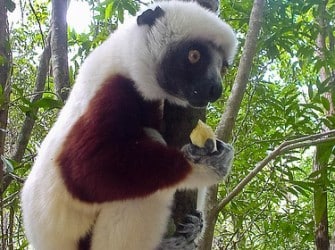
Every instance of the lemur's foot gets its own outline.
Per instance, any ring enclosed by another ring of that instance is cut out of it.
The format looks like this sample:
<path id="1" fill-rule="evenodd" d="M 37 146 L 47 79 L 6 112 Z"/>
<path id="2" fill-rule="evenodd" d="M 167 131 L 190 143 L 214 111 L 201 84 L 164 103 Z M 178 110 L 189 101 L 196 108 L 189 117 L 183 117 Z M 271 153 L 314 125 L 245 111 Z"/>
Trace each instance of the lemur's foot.
<path id="1" fill-rule="evenodd" d="M 194 211 L 194 213 L 188 215 L 184 218 L 183 222 L 178 225 L 175 233 L 173 237 L 164 239 L 158 248 L 158 250 L 195 250 L 197 246 L 195 240 L 200 234 L 203 228 L 203 224 L 202 213 L 198 211 Z"/>

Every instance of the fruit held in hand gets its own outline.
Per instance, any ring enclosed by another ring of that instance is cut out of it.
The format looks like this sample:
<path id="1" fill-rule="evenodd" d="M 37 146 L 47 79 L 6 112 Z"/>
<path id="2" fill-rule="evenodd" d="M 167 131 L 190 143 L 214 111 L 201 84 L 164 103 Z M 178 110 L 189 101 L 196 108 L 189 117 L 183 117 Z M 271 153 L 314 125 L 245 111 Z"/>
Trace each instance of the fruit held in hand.
<path id="1" fill-rule="evenodd" d="M 213 151 L 215 151 L 217 150 L 216 143 L 216 138 L 214 132 L 210 127 L 200 120 L 199 120 L 197 125 L 193 130 L 190 135 L 191 143 L 201 148 L 205 147 L 207 140 L 212 140 L 214 144 L 214 148 Z"/>

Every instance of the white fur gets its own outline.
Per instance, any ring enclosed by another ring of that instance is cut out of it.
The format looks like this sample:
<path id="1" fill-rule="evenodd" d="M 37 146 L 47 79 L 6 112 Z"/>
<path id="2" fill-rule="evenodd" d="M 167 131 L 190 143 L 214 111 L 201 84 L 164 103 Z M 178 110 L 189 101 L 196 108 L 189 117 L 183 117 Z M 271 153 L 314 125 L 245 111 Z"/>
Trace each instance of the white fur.
<path id="1" fill-rule="evenodd" d="M 158 192 L 152 195 L 142 199 L 116 202 L 104 204 L 95 226 L 93 233 L 93 239 L 92 241 L 94 250 L 104 250 L 108 249 L 119 250 L 123 249 L 136 250 L 142 249 L 145 250 L 153 249 L 158 246 L 162 238 L 170 212 L 170 204 L 173 199 L 174 191 L 164 191 L 162 192 Z"/>
<path id="2" fill-rule="evenodd" d="M 113 249 L 118 250 L 153 249 L 159 242 L 163 234 L 170 209 L 170 204 L 174 191 L 178 188 L 191 188 L 207 186 L 218 182 L 217 176 L 203 166 L 196 167 L 185 182 L 165 190 L 159 191 L 145 198 L 124 201 L 108 202 L 101 204 L 93 204 L 80 201 L 71 196 L 64 184 L 57 165 L 55 159 L 59 152 L 66 136 L 76 121 L 85 111 L 90 101 L 105 80 L 115 74 L 120 74 L 134 80 L 139 90 L 145 98 L 151 100 L 168 99 L 172 102 L 185 106 L 186 102 L 168 94 L 160 88 L 156 81 L 154 74 L 157 63 L 165 52 L 165 44 L 175 42 L 185 38 L 206 38 L 225 48 L 228 58 L 232 57 L 235 52 L 236 43 L 234 33 L 228 25 L 220 21 L 215 15 L 201 8 L 196 3 L 172 2 L 157 3 L 166 13 L 158 22 L 157 28 L 150 31 L 148 27 L 143 26 L 138 27 L 134 19 L 123 25 L 88 56 L 81 68 L 75 84 L 67 102 L 60 114 L 58 119 L 41 145 L 36 161 L 22 191 L 22 205 L 25 229 L 29 240 L 36 250 L 75 250 L 77 240 L 88 232 L 95 222 L 92 249 L 97 250 Z M 158 134 L 152 133 L 159 140 L 163 140 Z"/>

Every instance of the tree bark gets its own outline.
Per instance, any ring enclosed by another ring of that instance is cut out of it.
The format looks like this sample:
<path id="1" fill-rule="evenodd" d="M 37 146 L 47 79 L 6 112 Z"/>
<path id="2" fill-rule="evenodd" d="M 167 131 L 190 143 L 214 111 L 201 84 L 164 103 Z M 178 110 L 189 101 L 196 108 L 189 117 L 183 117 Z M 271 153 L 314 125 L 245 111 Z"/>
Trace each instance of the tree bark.
<path id="1" fill-rule="evenodd" d="M 315 185 L 313 194 L 314 196 L 314 209 L 315 231 L 315 236 L 314 234 L 316 249 L 319 250 L 325 250 L 329 249 L 330 245 L 329 231 L 328 222 L 328 203 L 327 194 L 328 196 L 327 187 L 327 176 L 328 160 L 322 160 L 323 157 L 319 157 L 324 153 L 324 145 L 320 145 L 316 147 L 314 160 L 313 167 L 313 171 L 319 171 L 320 173 L 315 181 L 316 185 Z M 316 53 L 320 60 L 325 60 L 325 52 L 327 49 L 326 43 L 327 29 L 327 23 L 325 19 L 326 15 L 326 8 L 328 0 L 322 0 L 319 5 L 318 24 L 320 33 L 319 33 L 316 41 L 317 49 Z M 324 112 L 328 115 L 334 115 L 334 104 L 332 98 L 332 93 L 328 92 L 323 95 L 328 99 L 330 106 L 329 110 Z M 321 82 L 325 83 L 328 77 L 327 72 L 325 67 L 322 67 L 319 74 Z"/>
<path id="2" fill-rule="evenodd" d="M 232 132 L 240 106 L 247 86 L 249 75 L 251 71 L 253 59 L 256 53 L 257 42 L 261 27 L 264 8 L 264 0 L 254 0 L 253 6 L 250 17 L 249 28 L 246 38 L 242 55 L 240 61 L 238 70 L 230 96 L 227 101 L 225 111 L 217 128 L 216 133 L 218 138 L 226 142 L 230 140 Z M 217 201 L 212 197 L 216 197 L 218 189 L 215 185 L 209 189 L 208 192 L 207 205 L 205 211 L 205 218 L 209 218 L 216 219 L 220 211 L 217 208 Z M 204 250 L 210 250 L 212 247 L 212 243 L 214 232 L 215 223 L 210 223 L 205 227 L 204 236 L 199 243 L 199 249 Z"/>
<path id="3" fill-rule="evenodd" d="M 320 175 L 315 181 L 316 185 L 314 188 L 314 209 L 315 231 L 315 244 L 317 250 L 328 250 L 330 246 L 328 226 L 328 210 L 327 187 L 327 183 L 326 185 L 327 177 L 327 168 L 328 162 L 322 162 L 320 159 L 320 154 L 323 154 L 322 145 L 316 147 L 315 157 L 313 167 L 313 171 L 320 171 Z"/>
<path id="4" fill-rule="evenodd" d="M 34 94 L 30 101 L 34 102 L 38 100 L 42 97 L 45 86 L 48 73 L 49 69 L 49 65 L 51 56 L 50 41 L 51 35 L 51 31 L 50 31 L 44 43 L 45 45 L 44 49 L 41 55 L 37 72 L 37 76 L 35 82 Z M 30 113 L 26 115 L 24 122 L 17 141 L 15 149 L 12 155 L 12 159 L 17 162 L 21 161 L 23 157 L 29 141 L 36 119 L 38 112 L 38 107 L 35 107 Z"/>
<path id="5" fill-rule="evenodd" d="M 174 147 L 179 148 L 189 142 L 189 135 L 199 119 L 204 120 L 206 111 L 205 109 L 184 108 L 169 104 L 170 103 L 164 103 L 164 137 L 168 145 Z M 173 208 L 173 218 L 176 225 L 182 221 L 186 214 L 192 213 L 196 208 L 197 192 L 193 190 L 186 190 L 184 191 L 177 191 L 175 195 L 175 202 Z"/>
<path id="6" fill-rule="evenodd" d="M 53 74 L 55 85 L 55 89 L 57 93 L 64 103 L 67 98 L 69 93 L 70 87 L 69 79 L 68 58 L 67 32 L 67 24 L 66 17 L 67 13 L 68 1 L 66 0 L 52 0 L 52 14 L 51 21 L 52 25 L 51 46 L 51 58 L 52 64 Z"/>
<path id="7" fill-rule="evenodd" d="M 21 162 L 30 139 L 33 128 L 35 124 L 37 113 L 38 115 L 38 107 L 34 108 L 26 115 L 13 152 L 10 158 L 17 162 Z M 51 31 L 50 31 L 44 43 L 45 47 L 41 55 L 36 78 L 35 83 L 34 94 L 30 101 L 34 102 L 38 100 L 42 97 L 46 82 L 47 74 L 48 76 L 51 55 L 50 44 L 51 35 Z M 12 176 L 6 175 L 3 181 L 3 190 L 6 190 L 12 181 Z"/>
<path id="8" fill-rule="evenodd" d="M 6 4 L 6 0 L 0 0 L 0 62 L 0 94 L 1 98 L 0 109 L 0 156 L 3 156 L 5 152 L 5 144 L 7 124 L 9 103 L 11 89 L 10 78 L 11 59 L 11 55 L 9 39 L 9 32 L 7 12 Z M 0 160 L 0 186 L 2 187 L 3 178 L 4 174 L 4 166 L 2 160 Z"/>
<path id="9" fill-rule="evenodd" d="M 1 99 L 0 106 L 0 156 L 2 157 L 5 153 L 5 145 L 7 125 L 9 102 L 10 98 L 11 86 L 10 82 L 11 60 L 11 53 L 9 39 L 9 30 L 7 12 L 6 4 L 6 0 L 0 0 L 0 95 Z M 3 180 L 5 172 L 4 171 L 4 165 L 2 159 L 0 159 L 0 234 L 4 237 L 1 237 L 0 248 L 5 250 L 7 247 L 6 226 L 4 222 L 6 218 L 3 207 L 3 193 L 4 191 Z"/>

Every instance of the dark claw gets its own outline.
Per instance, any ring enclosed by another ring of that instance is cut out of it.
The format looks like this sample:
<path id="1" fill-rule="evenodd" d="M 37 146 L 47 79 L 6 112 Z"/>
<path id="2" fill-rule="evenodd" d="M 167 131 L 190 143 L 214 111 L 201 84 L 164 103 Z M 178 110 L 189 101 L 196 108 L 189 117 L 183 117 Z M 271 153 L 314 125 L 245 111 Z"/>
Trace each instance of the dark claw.
<path id="1" fill-rule="evenodd" d="M 183 235 L 188 242 L 192 242 L 198 237 L 202 230 L 203 226 L 203 222 L 202 213 L 198 211 L 194 211 L 194 212 L 195 213 L 186 215 L 183 222 L 178 225 L 176 232 L 176 234 L 181 235 Z"/>
<path id="2" fill-rule="evenodd" d="M 197 246 L 194 241 L 200 234 L 203 228 L 203 224 L 202 213 L 198 211 L 194 211 L 192 214 L 186 215 L 182 223 L 179 224 L 175 233 L 175 235 L 171 238 L 165 238 L 157 249 L 158 250 L 195 250 Z"/>
<path id="3" fill-rule="evenodd" d="M 215 145 L 213 139 L 207 139 L 205 143 L 205 147 L 208 153 L 212 153 L 215 149 Z"/>

